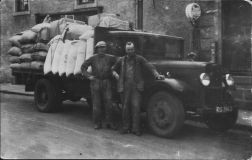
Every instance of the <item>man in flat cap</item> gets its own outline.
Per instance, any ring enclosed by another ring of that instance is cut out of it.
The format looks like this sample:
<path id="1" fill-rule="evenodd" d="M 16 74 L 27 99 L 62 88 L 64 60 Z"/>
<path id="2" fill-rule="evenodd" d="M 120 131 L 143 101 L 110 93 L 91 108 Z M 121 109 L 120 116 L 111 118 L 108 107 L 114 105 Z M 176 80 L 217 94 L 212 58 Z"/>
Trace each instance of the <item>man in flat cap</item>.
<path id="1" fill-rule="evenodd" d="M 142 98 L 141 93 L 144 89 L 144 81 L 143 72 L 145 69 L 150 70 L 156 79 L 164 79 L 164 76 L 160 75 L 156 70 L 154 66 L 147 62 L 147 60 L 141 56 L 136 54 L 135 49 L 134 43 L 128 41 L 125 48 L 127 55 L 119 59 L 116 63 L 112 68 L 113 74 L 118 79 L 118 92 L 121 93 L 122 97 L 123 111 L 122 115 L 123 123 L 122 129 L 119 131 L 123 134 L 130 132 L 130 131 L 139 137 L 141 135 L 140 126 L 140 112 L 141 100 Z M 120 76 L 116 73 L 120 71 Z"/>
<path id="2" fill-rule="evenodd" d="M 107 54 L 107 46 L 106 42 L 102 41 L 101 41 L 96 44 L 95 49 L 95 55 L 91 57 L 83 63 L 81 68 L 82 72 L 82 74 L 86 77 L 91 81 L 90 84 L 92 97 L 93 107 L 93 113 L 94 129 L 98 129 L 102 128 L 102 119 L 104 115 L 102 109 L 103 106 L 105 110 L 105 125 L 109 128 L 115 128 L 114 124 L 112 121 L 112 92 L 111 83 L 112 73 L 111 68 L 114 64 L 116 61 L 116 57 Z M 92 74 L 90 74 L 87 70 L 90 65 L 92 68 Z"/>

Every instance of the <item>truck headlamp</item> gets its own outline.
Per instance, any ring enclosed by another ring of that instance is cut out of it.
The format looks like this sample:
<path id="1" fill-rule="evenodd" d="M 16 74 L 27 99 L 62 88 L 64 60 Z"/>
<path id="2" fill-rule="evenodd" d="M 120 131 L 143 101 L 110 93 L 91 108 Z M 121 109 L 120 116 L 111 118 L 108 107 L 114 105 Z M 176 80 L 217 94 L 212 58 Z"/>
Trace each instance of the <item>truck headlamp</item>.
<path id="1" fill-rule="evenodd" d="M 234 85 L 234 81 L 233 77 L 229 74 L 226 74 L 225 76 L 226 82 L 228 86 L 233 86 Z"/>
<path id="2" fill-rule="evenodd" d="M 200 80 L 203 86 L 209 86 L 210 84 L 210 76 L 206 73 L 202 73 L 200 76 Z"/>

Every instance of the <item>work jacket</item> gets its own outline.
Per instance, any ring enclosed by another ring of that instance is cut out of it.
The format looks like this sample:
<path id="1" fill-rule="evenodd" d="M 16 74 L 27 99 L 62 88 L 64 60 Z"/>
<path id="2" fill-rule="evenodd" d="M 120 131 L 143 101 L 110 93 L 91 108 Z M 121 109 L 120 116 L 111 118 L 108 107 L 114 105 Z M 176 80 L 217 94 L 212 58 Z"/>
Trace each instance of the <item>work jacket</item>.
<path id="1" fill-rule="evenodd" d="M 144 82 L 143 71 L 146 69 L 152 72 L 152 73 L 155 77 L 159 76 L 159 74 L 156 70 L 154 66 L 148 62 L 145 58 L 139 55 L 136 55 L 134 58 L 135 63 L 134 68 L 134 81 L 136 84 L 136 86 L 139 91 L 144 91 Z M 119 58 L 115 65 L 112 68 L 112 70 L 121 73 L 119 74 L 118 87 L 118 92 L 123 92 L 126 79 L 125 77 L 126 67 L 127 60 L 128 56 L 124 56 L 124 57 Z"/>
<path id="2" fill-rule="evenodd" d="M 93 76 L 98 79 L 104 80 L 105 79 L 111 79 L 112 77 L 111 67 L 114 65 L 116 61 L 116 57 L 113 56 L 108 54 L 95 54 L 95 55 L 91 57 L 82 64 L 81 69 L 83 75 L 88 78 L 89 77 L 92 75 Z M 92 68 L 92 72 L 91 74 L 87 72 L 87 70 L 90 65 Z"/>

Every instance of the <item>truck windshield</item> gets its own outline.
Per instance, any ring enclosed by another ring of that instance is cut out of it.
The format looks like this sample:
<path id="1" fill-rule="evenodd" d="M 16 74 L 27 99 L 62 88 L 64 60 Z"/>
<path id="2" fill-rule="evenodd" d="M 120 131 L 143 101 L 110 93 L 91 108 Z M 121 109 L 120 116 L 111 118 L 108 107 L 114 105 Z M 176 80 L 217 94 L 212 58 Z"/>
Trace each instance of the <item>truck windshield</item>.
<path id="1" fill-rule="evenodd" d="M 169 59 L 178 60 L 182 58 L 183 47 L 181 41 L 179 40 L 162 37 L 143 37 L 142 40 L 142 52 L 143 56 L 150 60 L 158 60 Z"/>

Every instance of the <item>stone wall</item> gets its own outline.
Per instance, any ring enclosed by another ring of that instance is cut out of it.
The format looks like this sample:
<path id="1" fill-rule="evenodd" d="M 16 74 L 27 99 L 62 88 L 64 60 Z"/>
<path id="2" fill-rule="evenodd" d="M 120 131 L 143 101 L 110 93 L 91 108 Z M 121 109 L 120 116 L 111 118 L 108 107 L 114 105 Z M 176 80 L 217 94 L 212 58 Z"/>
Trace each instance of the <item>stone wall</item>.
<path id="1" fill-rule="evenodd" d="M 185 40 L 185 53 L 189 53 L 192 49 L 192 32 L 193 28 L 186 16 L 185 13 L 185 9 L 188 4 L 194 1 L 192 0 L 178 0 L 180 1 L 168 0 L 164 1 L 156 0 L 154 2 L 151 0 L 144 0 L 144 17 L 143 22 L 144 30 L 163 34 L 179 36 L 184 38 Z"/>
<path id="2" fill-rule="evenodd" d="M 220 19 L 218 18 L 219 14 L 218 1 L 214 0 L 202 1 L 203 0 L 199 1 L 198 2 L 202 9 L 202 15 L 199 20 L 198 26 L 199 30 L 200 48 L 200 59 L 204 61 L 209 61 L 213 60 L 214 62 L 218 62 L 219 59 L 220 61 L 220 57 L 218 57 L 218 53 L 217 47 L 216 49 L 215 57 L 215 58 L 212 59 L 211 50 L 211 45 L 215 43 L 216 47 L 219 46 L 218 45 L 219 39 L 218 40 L 220 32 L 219 31 L 220 29 L 218 24 Z"/>
<path id="3" fill-rule="evenodd" d="M 135 23 L 136 19 L 136 13 L 135 4 L 135 0 L 98 0 L 97 3 L 98 6 L 103 6 L 104 8 L 103 12 L 104 11 L 106 13 L 113 13 L 118 14 L 120 15 L 120 19 L 130 21 L 134 23 Z"/>
<path id="4" fill-rule="evenodd" d="M 9 67 L 9 60 L 8 62 L 9 56 L 6 54 L 10 46 L 8 39 L 16 33 L 18 33 L 25 30 L 30 27 L 34 25 L 34 15 L 32 14 L 16 16 L 13 16 L 14 10 L 14 0 L 2 0 L 1 3 L 1 54 L 1 58 L 0 77 L 0 82 L 7 82 L 11 81 L 10 71 L 11 73 L 11 71 Z"/>

